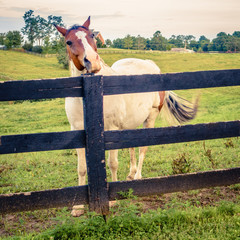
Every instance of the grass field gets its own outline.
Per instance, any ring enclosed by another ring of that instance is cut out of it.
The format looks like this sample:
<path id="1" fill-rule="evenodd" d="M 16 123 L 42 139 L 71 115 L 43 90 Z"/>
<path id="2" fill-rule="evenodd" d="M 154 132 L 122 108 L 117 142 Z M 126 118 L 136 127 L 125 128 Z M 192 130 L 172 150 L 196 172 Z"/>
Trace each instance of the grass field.
<path id="1" fill-rule="evenodd" d="M 9 236 L 45 239 L 69 239 L 78 236 L 81 240 L 80 233 L 87 239 L 237 239 L 240 235 L 240 210 L 239 185 L 226 188 L 216 188 L 205 192 L 201 190 L 180 194 L 174 194 L 147 199 L 139 199 L 138 204 L 135 199 L 118 202 L 120 212 L 116 212 L 117 207 L 114 207 L 106 225 L 100 217 L 83 217 L 77 220 L 72 218 L 68 209 L 57 209 L 13 214 L 0 217 L 0 236 L 5 237 Z M 0 156 L 0 194 L 18 192 L 42 190 L 46 189 L 73 186 L 77 184 L 76 161 L 77 157 L 74 150 L 3 155 Z M 233 167 L 240 167 L 240 142 L 238 138 L 215 140 L 157 146 L 150 147 L 143 167 L 143 177 L 153 177 L 174 174 L 174 162 L 184 160 L 178 168 L 183 171 L 192 172 Z M 67 131 L 70 129 L 64 110 L 64 99 L 48 100 L 49 101 L 0 102 L 0 135 L 5 135 L 42 132 Z M 152 52 L 146 53 L 140 52 L 116 53 L 112 54 L 100 49 L 100 56 L 110 65 L 120 58 L 133 57 L 154 60 L 164 73 L 175 72 L 226 69 L 240 69 L 240 54 L 180 54 Z M 42 58 L 17 52 L 0 51 L 0 81 L 65 77 L 69 76 L 69 71 L 62 69 L 55 58 Z M 240 87 L 227 87 L 227 88 L 200 89 L 201 97 L 198 115 L 192 123 L 200 123 L 236 120 L 240 119 Z M 125 180 L 129 170 L 128 151 L 124 149 L 119 151 L 119 180 Z M 198 90 L 177 91 L 178 94 L 190 100 L 199 93 L 199 89 Z M 166 126 L 166 122 L 159 117 L 155 127 Z M 37 237 L 35 232 L 41 232 L 50 226 L 51 228 Z M 108 169 L 108 181 L 112 180 Z"/>

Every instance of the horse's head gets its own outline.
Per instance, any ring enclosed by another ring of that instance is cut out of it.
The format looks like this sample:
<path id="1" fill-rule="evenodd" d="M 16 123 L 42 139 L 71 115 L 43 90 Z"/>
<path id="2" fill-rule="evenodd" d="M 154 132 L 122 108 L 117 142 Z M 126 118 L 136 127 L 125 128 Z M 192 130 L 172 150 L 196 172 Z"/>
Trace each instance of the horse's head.
<path id="1" fill-rule="evenodd" d="M 86 69 L 88 73 L 94 73 L 98 72 L 101 68 L 100 62 L 100 58 L 97 52 L 97 49 L 95 37 L 94 33 L 90 30 L 89 31 L 90 20 L 90 16 L 82 26 L 76 25 L 75 25 L 69 29 L 66 29 L 59 26 L 55 26 L 60 33 L 64 36 L 66 44 L 67 44 L 67 49 L 70 60 L 72 60 L 77 69 L 81 71 L 85 69 Z M 103 41 L 102 37 L 99 39 Z"/>

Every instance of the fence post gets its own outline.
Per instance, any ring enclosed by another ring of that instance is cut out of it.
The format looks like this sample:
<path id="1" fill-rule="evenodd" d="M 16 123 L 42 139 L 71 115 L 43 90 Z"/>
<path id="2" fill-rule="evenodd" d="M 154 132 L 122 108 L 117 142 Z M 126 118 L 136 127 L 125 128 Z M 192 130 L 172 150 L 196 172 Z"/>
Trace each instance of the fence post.
<path id="1" fill-rule="evenodd" d="M 83 76 L 83 96 L 84 116 L 84 120 L 86 136 L 86 155 L 88 178 L 89 207 L 90 211 L 94 211 L 103 215 L 107 215 L 109 210 L 108 187 L 106 173 L 104 139 L 104 132 L 103 109 L 103 81 L 102 76 Z"/>

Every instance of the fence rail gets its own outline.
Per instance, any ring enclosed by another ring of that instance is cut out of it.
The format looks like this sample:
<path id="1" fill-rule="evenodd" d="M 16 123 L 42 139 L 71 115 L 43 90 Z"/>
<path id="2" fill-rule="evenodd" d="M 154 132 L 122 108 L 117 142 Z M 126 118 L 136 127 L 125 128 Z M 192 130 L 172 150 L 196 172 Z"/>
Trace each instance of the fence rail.
<path id="1" fill-rule="evenodd" d="M 85 130 L 80 131 L 14 135 L 0 137 L 0 154 L 64 149 L 85 147 L 88 170 L 88 186 L 84 186 L 27 193 L 18 193 L 7 195 L 0 195 L 0 211 L 3 213 L 54 207 L 70 206 L 89 203 L 90 209 L 104 214 L 108 214 L 108 200 L 120 199 L 119 191 L 125 191 L 130 188 L 134 189 L 134 194 L 141 196 L 209 187 L 234 184 L 240 182 L 240 168 L 221 170 L 206 172 L 126 182 L 107 183 L 105 165 L 105 150 L 171 143 L 240 136 L 240 121 L 224 122 L 190 125 L 178 127 L 116 131 L 104 131 L 103 112 L 103 95 L 120 94 L 169 90 L 216 87 L 235 86 L 240 85 L 240 70 L 223 70 L 219 71 L 211 71 L 155 75 L 117 76 L 83 76 L 72 78 L 20 81 L 11 81 L 0 83 L 0 101 L 36 99 L 46 98 L 83 97 L 84 104 Z"/>
<path id="2" fill-rule="evenodd" d="M 108 196 L 110 201 L 127 198 L 125 194 L 120 194 L 120 192 L 127 192 L 130 188 L 133 189 L 133 195 L 140 197 L 156 194 L 162 194 L 206 188 L 220 186 L 226 186 L 239 183 L 240 172 L 240 168 L 233 168 L 231 169 L 210 171 L 186 174 L 167 176 L 168 177 L 151 178 L 139 180 L 116 182 L 108 182 Z M 39 209 L 63 207 L 71 207 L 74 205 L 85 204 L 89 204 L 88 193 L 88 185 L 83 186 L 69 187 L 60 189 L 56 189 L 41 191 L 0 195 L 0 211 L 2 214 L 14 212 L 35 210 Z"/>
<path id="3" fill-rule="evenodd" d="M 236 86 L 240 85 L 240 70 L 235 70 L 206 71 L 196 72 L 175 73 L 156 75 L 142 75 L 120 76 L 103 76 L 103 91 L 104 95 L 122 94 L 140 92 L 150 92 L 157 91 L 176 90 L 189 89 L 208 88 L 217 87 Z M 12 81 L 0 82 L 0 101 L 28 100 L 37 99 L 46 99 L 72 97 L 83 97 L 83 78 L 91 78 L 94 76 L 83 75 L 79 77 L 36 80 Z"/>
<path id="4" fill-rule="evenodd" d="M 126 148 L 143 146 L 167 144 L 175 143 L 196 141 L 214 139 L 235 137 L 240 136 L 240 120 L 235 121 L 201 124 L 189 125 L 173 127 L 155 128 L 115 131 L 106 131 L 103 133 L 104 137 L 104 146 L 105 150 L 109 150 Z M 5 154 L 29 152 L 45 151 L 69 149 L 86 147 L 86 135 L 84 130 L 77 131 L 58 132 L 48 133 L 44 133 L 1 136 L 0 139 L 0 154 Z"/>

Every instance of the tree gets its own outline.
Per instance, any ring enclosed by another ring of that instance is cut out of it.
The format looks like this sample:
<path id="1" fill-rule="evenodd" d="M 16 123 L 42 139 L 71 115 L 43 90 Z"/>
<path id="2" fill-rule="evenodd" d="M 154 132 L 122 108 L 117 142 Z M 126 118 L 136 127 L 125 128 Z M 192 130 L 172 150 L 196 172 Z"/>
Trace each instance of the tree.
<path id="1" fill-rule="evenodd" d="M 134 49 L 142 50 L 146 48 L 146 39 L 142 37 L 139 35 L 133 40 L 135 40 L 134 43 Z"/>
<path id="2" fill-rule="evenodd" d="M 98 38 L 96 38 L 97 44 L 97 48 L 106 48 L 106 44 L 103 44 L 102 41 Z"/>
<path id="3" fill-rule="evenodd" d="M 209 51 L 209 48 L 210 40 L 208 39 L 203 35 L 201 37 L 200 35 L 199 42 L 199 47 L 205 52 Z"/>
<path id="4" fill-rule="evenodd" d="M 199 42 L 195 40 L 193 40 L 191 41 L 190 42 L 189 46 L 191 50 L 192 48 L 194 51 L 198 51 L 199 46 L 200 46 Z"/>
<path id="5" fill-rule="evenodd" d="M 107 47 L 111 47 L 112 45 L 112 41 L 110 39 L 106 39 L 105 43 Z"/>
<path id="6" fill-rule="evenodd" d="M 47 28 L 48 24 L 47 26 L 47 21 L 43 18 L 38 15 L 35 19 L 36 23 L 35 35 L 35 39 L 38 41 L 38 45 L 42 45 L 41 42 L 46 36 Z"/>
<path id="7" fill-rule="evenodd" d="M 240 38 L 240 31 L 235 31 L 233 34 L 234 37 Z"/>
<path id="8" fill-rule="evenodd" d="M 52 35 L 53 36 L 59 39 L 60 34 L 58 32 L 54 26 L 54 24 L 61 26 L 64 26 L 61 16 L 54 16 L 52 15 L 48 16 L 47 20 L 38 15 L 39 16 L 34 16 L 34 10 L 30 10 L 26 12 L 25 13 L 23 17 L 25 24 L 25 25 L 22 29 L 22 33 L 27 36 L 28 39 L 33 46 L 34 41 L 38 41 L 38 45 L 42 45 L 45 41 L 50 41 Z M 47 38 L 46 40 L 44 39 Z"/>
<path id="9" fill-rule="evenodd" d="M 13 48 L 11 47 L 16 47 L 21 45 L 22 39 L 22 37 L 19 31 L 9 31 L 6 35 L 4 41 L 4 45 L 9 49 Z"/>
<path id="10" fill-rule="evenodd" d="M 215 51 L 227 51 L 227 47 L 226 45 L 228 36 L 225 32 L 221 32 L 217 34 L 217 38 L 213 39 L 213 41 L 212 41 L 214 46 L 213 48 L 217 50 Z"/>
<path id="11" fill-rule="evenodd" d="M 190 42 L 193 40 L 195 40 L 195 37 L 192 35 L 186 35 L 184 38 L 185 44 L 185 48 L 189 47 Z"/>
<path id="12" fill-rule="evenodd" d="M 0 45 L 4 45 L 4 41 L 6 36 L 5 37 L 6 34 L 4 33 L 0 33 Z"/>
<path id="13" fill-rule="evenodd" d="M 165 50 L 163 51 L 167 50 L 167 47 L 168 43 L 167 39 L 163 37 L 160 31 L 156 31 L 153 35 L 153 37 L 150 41 L 150 48 L 153 50 Z"/>
<path id="14" fill-rule="evenodd" d="M 26 35 L 31 44 L 33 44 L 35 39 L 35 33 L 37 28 L 37 24 L 36 19 L 33 13 L 35 12 L 32 10 L 26 11 L 23 17 L 25 24 L 25 25 L 21 30 L 24 35 Z"/>
<path id="15" fill-rule="evenodd" d="M 179 36 L 172 35 L 168 42 L 178 48 L 183 48 L 185 45 L 185 36 L 183 35 L 177 35 Z"/>
<path id="16" fill-rule="evenodd" d="M 237 37 L 232 35 L 233 36 L 228 36 L 228 40 L 226 44 L 228 52 L 229 51 L 235 52 L 240 50 L 240 38 Z"/>
<path id="17" fill-rule="evenodd" d="M 50 36 L 54 35 L 57 38 L 61 37 L 61 36 L 57 30 L 54 26 L 54 25 L 58 25 L 59 26 L 64 27 L 63 21 L 61 16 L 55 16 L 52 15 L 48 16 L 46 28 L 46 37 L 47 35 L 50 39 Z"/>
<path id="18" fill-rule="evenodd" d="M 124 48 L 131 49 L 133 46 L 133 40 L 131 36 L 129 35 L 127 35 L 124 39 Z"/>
<path id="19" fill-rule="evenodd" d="M 120 38 L 116 38 L 118 39 L 113 40 L 113 48 L 118 48 L 123 49 L 124 47 L 124 40 Z"/>

